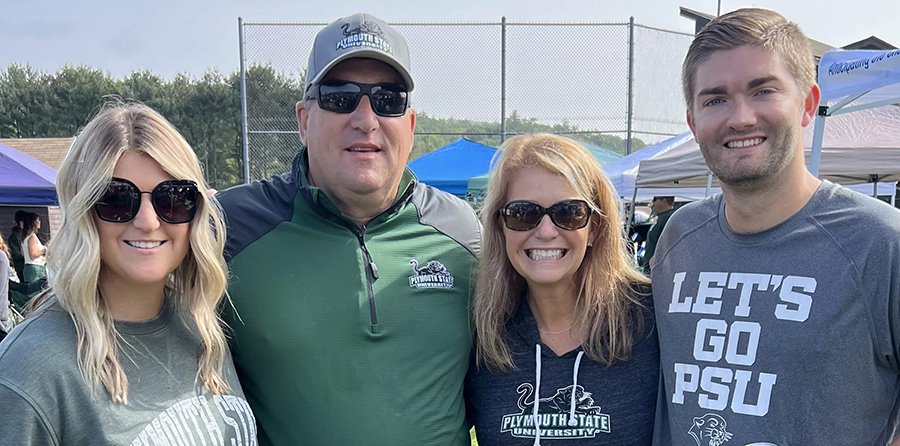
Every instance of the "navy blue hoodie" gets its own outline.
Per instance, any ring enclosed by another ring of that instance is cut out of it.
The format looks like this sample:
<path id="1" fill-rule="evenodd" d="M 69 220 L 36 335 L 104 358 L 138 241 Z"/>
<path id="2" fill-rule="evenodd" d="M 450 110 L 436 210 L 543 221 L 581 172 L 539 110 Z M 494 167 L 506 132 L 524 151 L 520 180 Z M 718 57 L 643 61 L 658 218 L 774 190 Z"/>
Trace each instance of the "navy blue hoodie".
<path id="1" fill-rule="evenodd" d="M 652 301 L 649 288 L 643 288 L 641 301 L 646 307 L 635 312 L 634 318 L 643 318 L 643 330 L 637 334 L 629 362 L 615 362 L 609 367 L 589 359 L 580 348 L 558 356 L 541 342 L 537 324 L 524 296 L 516 313 L 507 325 L 507 343 L 512 353 L 516 369 L 509 373 L 495 374 L 471 361 L 466 384 L 468 419 L 474 424 L 479 446 L 514 445 L 647 445 L 651 443 L 659 381 L 659 346 L 654 323 Z M 533 413 L 535 400 L 539 401 L 540 435 L 536 443 Z"/>

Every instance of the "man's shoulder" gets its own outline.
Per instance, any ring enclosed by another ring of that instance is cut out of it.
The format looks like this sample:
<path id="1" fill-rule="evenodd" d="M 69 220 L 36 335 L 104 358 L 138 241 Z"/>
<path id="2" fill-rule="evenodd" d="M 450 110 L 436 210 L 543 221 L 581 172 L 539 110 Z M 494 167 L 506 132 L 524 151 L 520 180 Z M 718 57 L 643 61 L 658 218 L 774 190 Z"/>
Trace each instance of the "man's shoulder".
<path id="1" fill-rule="evenodd" d="M 694 228 L 717 217 L 719 210 L 721 195 L 716 195 L 702 200 L 689 203 L 672 212 L 668 217 L 666 221 L 666 226 L 667 230 L 674 230 L 679 227 L 686 229 Z"/>
<path id="2" fill-rule="evenodd" d="M 855 233 L 861 231 L 869 236 L 880 233 L 892 233 L 900 238 L 900 210 L 884 202 L 837 185 L 829 185 L 816 197 L 820 202 L 812 217 L 826 229 L 844 228 Z"/>
<path id="3" fill-rule="evenodd" d="M 422 183 L 417 183 L 410 198 L 411 204 L 415 206 L 420 224 L 429 226 L 459 243 L 473 254 L 478 256 L 481 246 L 481 225 L 473 208 L 466 202 L 448 193 Z"/>
<path id="4" fill-rule="evenodd" d="M 290 220 L 293 214 L 294 200 L 299 189 L 292 178 L 292 174 L 289 172 L 284 174 L 246 184 L 238 185 L 218 193 L 216 197 L 224 210 L 227 229 L 226 257 L 232 257 L 248 245 L 270 231 L 281 222 Z"/>

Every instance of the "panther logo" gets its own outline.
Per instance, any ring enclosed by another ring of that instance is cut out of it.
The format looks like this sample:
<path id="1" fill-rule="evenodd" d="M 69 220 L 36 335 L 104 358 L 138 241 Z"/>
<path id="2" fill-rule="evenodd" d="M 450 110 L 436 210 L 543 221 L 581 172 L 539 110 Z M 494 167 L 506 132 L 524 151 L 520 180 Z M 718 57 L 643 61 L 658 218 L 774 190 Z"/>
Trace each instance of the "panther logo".
<path id="1" fill-rule="evenodd" d="M 706 414 L 701 417 L 697 417 L 693 418 L 693 424 L 689 432 L 696 442 L 698 446 L 720 446 L 731 439 L 732 434 L 726 431 L 726 422 L 721 416 L 713 414 Z"/>
<path id="2" fill-rule="evenodd" d="M 590 392 L 586 392 L 582 386 L 578 385 L 571 385 L 564 388 L 558 389 L 555 395 L 545 398 L 539 398 L 537 402 L 539 406 L 539 413 L 568 413 L 570 409 L 572 400 L 575 399 L 575 412 L 579 414 L 592 415 L 600 414 L 601 407 L 594 405 L 594 400 Z M 533 398 L 534 388 L 530 383 L 523 383 L 516 389 L 520 396 L 517 404 L 523 414 L 528 414 L 532 412 L 534 404 Z M 532 397 L 532 402 L 527 400 Z"/>
<path id="3" fill-rule="evenodd" d="M 413 269 L 417 275 L 448 275 L 449 273 L 446 268 L 443 264 L 436 260 L 430 260 L 425 266 L 419 267 L 418 261 L 415 259 L 411 259 L 409 262 Z"/>
<path id="4" fill-rule="evenodd" d="M 348 36 L 356 34 L 373 34 L 383 38 L 384 34 L 380 27 L 376 23 L 372 22 L 363 22 L 357 27 L 353 29 L 349 29 L 350 24 L 348 23 L 343 24 L 341 28 L 345 36 Z"/>

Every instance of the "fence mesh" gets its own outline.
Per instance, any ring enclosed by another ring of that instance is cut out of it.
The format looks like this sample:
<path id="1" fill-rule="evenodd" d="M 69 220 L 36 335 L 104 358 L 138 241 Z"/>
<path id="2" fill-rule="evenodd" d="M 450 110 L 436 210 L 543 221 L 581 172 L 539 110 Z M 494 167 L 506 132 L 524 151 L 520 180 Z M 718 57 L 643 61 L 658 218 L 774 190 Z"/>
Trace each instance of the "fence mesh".
<path id="1" fill-rule="evenodd" d="M 408 40 L 416 85 L 411 102 L 418 115 L 412 159 L 464 137 L 493 147 L 500 145 L 505 51 L 505 96 L 506 135 L 546 130 L 624 154 L 628 117 L 629 24 L 552 24 L 506 23 L 505 48 L 502 23 L 401 23 L 392 25 Z M 286 172 L 300 143 L 294 106 L 301 98 L 307 60 L 315 35 L 326 23 L 271 24 L 246 22 L 243 26 L 247 92 L 247 118 L 250 180 Z M 633 150 L 686 130 L 680 84 L 680 66 L 692 36 L 636 25 L 634 29 L 633 113 L 632 118 Z"/>

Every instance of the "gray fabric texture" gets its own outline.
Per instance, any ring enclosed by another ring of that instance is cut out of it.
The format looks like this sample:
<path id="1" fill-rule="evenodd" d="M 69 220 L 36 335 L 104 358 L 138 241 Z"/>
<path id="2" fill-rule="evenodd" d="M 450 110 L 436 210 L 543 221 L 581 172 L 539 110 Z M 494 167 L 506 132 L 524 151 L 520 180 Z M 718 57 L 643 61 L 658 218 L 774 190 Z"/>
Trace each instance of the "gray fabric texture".
<path id="1" fill-rule="evenodd" d="M 700 446 L 764 444 L 780 445 L 885 445 L 894 433 L 900 387 L 897 340 L 900 335 L 900 211 L 883 203 L 824 181 L 809 202 L 792 217 L 771 229 L 751 234 L 733 233 L 724 217 L 724 201 L 720 195 L 686 206 L 673 215 L 659 241 L 652 276 L 661 349 L 662 382 L 653 444 Z"/>
<path id="2" fill-rule="evenodd" d="M 18 327 L 0 344 L 0 404 L 3 414 L 0 424 L 0 442 L 5 445 L 170 445 L 195 444 L 218 445 L 256 445 L 255 420 L 239 386 L 230 357 L 226 359 L 226 378 L 232 392 L 220 396 L 212 394 L 197 378 L 197 357 L 200 341 L 192 322 L 186 322 L 182 315 L 186 313 L 169 298 L 162 312 L 153 320 L 136 323 L 115 322 L 121 336 L 119 359 L 129 379 L 128 405 L 113 403 L 105 389 L 98 383 L 92 396 L 79 370 L 76 357 L 76 334 L 73 322 L 54 297 Z"/>
<path id="3" fill-rule="evenodd" d="M 9 310 L 9 281 L 10 267 L 9 260 L 5 252 L 0 251 L 0 331 L 7 333 L 9 332 L 12 326 L 11 316 Z"/>

